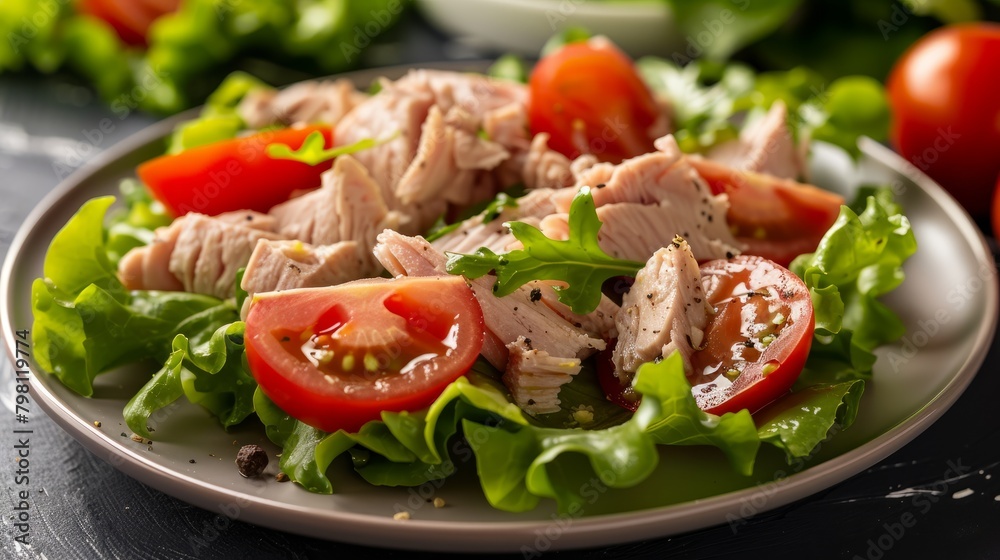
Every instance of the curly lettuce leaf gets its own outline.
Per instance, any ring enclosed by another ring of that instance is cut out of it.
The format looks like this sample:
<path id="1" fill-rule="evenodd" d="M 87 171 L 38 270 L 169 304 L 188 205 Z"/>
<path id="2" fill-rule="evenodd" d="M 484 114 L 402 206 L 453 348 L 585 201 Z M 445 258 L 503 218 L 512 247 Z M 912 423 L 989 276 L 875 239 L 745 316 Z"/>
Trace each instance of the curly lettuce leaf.
<path id="1" fill-rule="evenodd" d="M 448 476 L 454 472 L 454 465 L 448 453 L 447 444 L 457 432 L 460 418 L 472 418 L 484 423 L 501 422 L 520 425 L 526 422 L 519 408 L 487 383 L 477 386 L 465 378 L 461 378 L 446 388 L 429 409 L 414 413 L 404 412 L 383 412 L 381 420 L 367 423 L 355 435 L 340 431 L 328 434 L 294 419 L 279 408 L 258 389 L 254 399 L 257 414 L 264 424 L 269 439 L 283 448 L 280 468 L 294 481 L 315 492 L 332 493 L 333 485 L 325 472 L 336 456 L 350 449 L 358 473 L 371 484 L 390 486 L 413 486 Z"/>
<path id="2" fill-rule="evenodd" d="M 169 225 L 172 220 L 163 205 L 154 199 L 143 185 L 134 179 L 127 179 L 121 182 L 119 189 L 126 207 L 117 212 L 113 212 L 110 217 L 105 247 L 111 266 L 116 267 L 121 258 L 131 249 L 151 243 L 155 237 L 155 230 L 160 227 Z"/>
<path id="3" fill-rule="evenodd" d="M 869 378 L 875 361 L 874 348 L 898 339 L 905 333 L 905 327 L 894 312 L 877 299 L 881 296 L 897 288 L 904 279 L 903 264 L 916 250 L 916 241 L 908 220 L 885 190 L 877 195 L 867 195 L 864 212 L 857 214 L 848 206 L 843 206 L 837 220 L 820 242 L 815 253 L 801 255 L 791 263 L 790 269 L 804 280 L 812 296 L 816 320 L 816 335 L 806 367 L 805 379 L 812 379 L 816 376 L 833 381 Z"/>
<path id="4" fill-rule="evenodd" d="M 881 83 L 867 76 L 846 76 L 827 84 L 821 75 L 805 67 L 795 67 L 790 70 L 755 73 L 751 68 L 739 63 L 720 64 L 701 60 L 682 66 L 675 61 L 647 57 L 637 61 L 637 68 L 652 89 L 669 99 L 674 112 L 675 137 L 684 152 L 702 152 L 720 143 L 736 138 L 741 128 L 764 114 L 776 100 L 782 100 L 789 112 L 788 126 L 794 138 L 821 140 L 838 145 L 856 157 L 861 154 L 856 141 L 863 135 L 880 141 L 887 137 L 890 114 L 887 95 Z"/>
<path id="5" fill-rule="evenodd" d="M 526 511 L 535 507 L 541 498 L 554 498 L 562 512 L 578 511 L 586 502 L 587 480 L 597 479 L 610 488 L 624 488 L 636 485 L 652 473 L 660 460 L 655 445 L 714 445 L 729 457 L 737 471 L 747 475 L 751 472 L 759 442 L 752 418 L 745 412 L 717 417 L 703 412 L 698 408 L 685 375 L 681 356 L 674 354 L 661 362 L 644 364 L 636 374 L 636 387 L 643 395 L 643 400 L 635 414 L 626 423 L 601 430 L 569 430 L 526 426 L 516 430 L 480 425 L 468 420 L 462 424 L 464 433 L 477 457 L 477 468 L 484 493 L 492 506 L 509 511 Z"/>
<path id="6" fill-rule="evenodd" d="M 195 315 L 177 328 L 192 334 L 177 334 L 172 341 L 172 351 L 164 365 L 127 404 L 124 411 L 126 423 L 132 431 L 145 437 L 150 437 L 147 424 L 151 415 L 184 396 L 188 401 L 203 406 L 219 419 L 223 426 L 228 428 L 241 422 L 254 411 L 253 396 L 257 385 L 245 367 L 243 340 L 245 325 L 241 322 L 231 322 L 235 310 L 227 304 Z"/>
<path id="7" fill-rule="evenodd" d="M 234 305 L 208 296 L 179 292 L 127 291 L 119 281 L 109 255 L 110 248 L 105 239 L 104 218 L 114 201 L 114 197 L 101 197 L 87 202 L 54 237 L 46 254 L 43 266 L 43 278 L 36 279 L 32 287 L 33 339 L 38 365 L 52 373 L 69 388 L 85 396 L 93 395 L 93 380 L 100 373 L 125 364 L 152 358 L 163 364 L 176 349 L 172 349 L 173 339 L 180 334 L 199 343 L 220 325 L 232 323 L 239 319 Z"/>
<path id="8" fill-rule="evenodd" d="M 761 441 L 775 446 L 784 451 L 789 462 L 810 456 L 817 447 L 830 436 L 833 430 L 849 429 L 856 417 L 866 382 L 859 379 L 832 385 L 814 385 L 799 390 L 778 400 L 756 414 L 759 437 Z"/>

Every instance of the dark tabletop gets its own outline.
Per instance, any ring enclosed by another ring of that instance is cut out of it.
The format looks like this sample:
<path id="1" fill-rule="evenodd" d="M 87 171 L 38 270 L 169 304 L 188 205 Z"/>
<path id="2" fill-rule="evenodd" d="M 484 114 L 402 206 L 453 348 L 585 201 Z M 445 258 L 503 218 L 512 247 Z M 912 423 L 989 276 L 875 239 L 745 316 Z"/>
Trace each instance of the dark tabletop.
<path id="1" fill-rule="evenodd" d="M 624 557 L 691 558 L 741 557 L 864 558 L 1000 558 L 1000 418 L 995 407 L 1000 390 L 1000 345 L 995 338 L 983 367 L 959 401 L 928 430 L 886 460 L 840 484 L 791 505 L 758 515 L 735 527 L 722 526 L 670 538 L 620 545 L 604 549 L 548 554 L 588 558 Z M 39 411 L 31 417 L 32 548 L 14 543 L 15 466 L 2 469 L 6 499 L 2 500 L 3 541 L 0 557 L 64 559 L 91 558 L 232 558 L 421 557 L 425 554 L 365 548 L 303 537 L 239 522 L 227 522 L 207 547 L 190 538 L 211 531 L 220 517 L 142 485 L 90 453 Z M 84 88 L 65 79 L 1 76 L 0 81 L 0 257 L 5 255 L 15 232 L 32 207 L 70 171 L 88 158 L 154 121 L 151 116 L 135 114 L 120 121 Z M 396 31 L 397 44 L 380 50 L 377 63 L 422 62 L 467 56 L 467 50 L 446 42 L 417 20 Z M 16 446 L 13 384 L 6 375 L 2 395 L 6 409 L 0 415 L 7 453 Z M 114 116 L 114 131 L 97 132 L 99 121 Z M 899 498 L 899 489 L 912 489 Z"/>

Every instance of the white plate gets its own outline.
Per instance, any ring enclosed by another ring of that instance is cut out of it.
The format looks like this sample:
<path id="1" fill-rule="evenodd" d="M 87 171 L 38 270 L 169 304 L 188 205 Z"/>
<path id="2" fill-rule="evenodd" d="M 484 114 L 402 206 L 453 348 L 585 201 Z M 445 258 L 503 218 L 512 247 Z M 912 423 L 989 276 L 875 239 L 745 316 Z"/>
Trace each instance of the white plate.
<path id="1" fill-rule="evenodd" d="M 570 27 L 584 27 L 593 33 L 607 36 L 618 46 L 633 56 L 652 55 L 668 55 L 682 45 L 683 37 L 675 31 L 673 15 L 667 2 L 633 1 L 598 2 L 583 0 L 419 0 L 418 7 L 426 18 L 440 29 L 472 47 L 488 49 L 497 52 L 513 52 L 535 58 L 547 40 L 556 33 Z"/>
<path id="2" fill-rule="evenodd" d="M 276 452 L 253 421 L 227 434 L 200 408 L 183 402 L 154 416 L 156 442 L 148 447 L 120 435 L 127 430 L 121 418 L 122 406 L 152 371 L 149 367 L 126 367 L 97 377 L 94 398 L 82 398 L 36 368 L 30 392 L 56 422 L 93 452 L 137 480 L 195 505 L 246 521 L 301 534 L 368 545 L 456 551 L 523 551 L 589 547 L 674 534 L 727 522 L 784 505 L 842 481 L 881 460 L 922 432 L 954 403 L 980 367 L 996 328 L 998 301 L 994 262 L 979 231 L 956 203 L 937 186 L 887 149 L 871 141 L 862 144 L 864 154 L 858 167 L 834 150 L 818 145 L 811 170 L 816 183 L 845 193 L 860 182 L 892 184 L 912 223 L 921 248 L 906 266 L 908 279 L 888 300 L 910 328 L 905 342 L 883 350 L 854 426 L 826 443 L 812 464 L 790 467 L 766 445 L 752 478 L 737 477 L 714 448 L 664 448 L 658 472 L 634 489 L 591 493 L 594 498 L 577 518 L 560 518 L 550 502 L 525 515 L 492 510 L 482 496 L 468 452 L 456 454 L 457 476 L 414 489 L 369 487 L 353 474 L 347 461 L 337 460 L 331 470 L 337 491 L 333 496 L 311 494 L 292 484 L 246 480 L 238 475 L 232 461 L 240 444 L 259 443 Z M 30 283 L 41 274 L 44 252 L 55 233 L 88 198 L 116 192 L 119 179 L 132 175 L 135 165 L 160 153 L 163 139 L 178 118 L 154 126 L 101 155 L 48 196 L 26 220 L 10 250 L 2 272 L 0 314 L 7 351 L 13 355 L 15 330 L 31 328 Z M 399 76 L 401 68 L 349 74 L 363 87 L 377 74 Z M 407 523 L 391 519 L 398 507 L 414 511 Z M 449 506 L 438 510 L 426 501 L 431 496 L 443 497 Z"/>

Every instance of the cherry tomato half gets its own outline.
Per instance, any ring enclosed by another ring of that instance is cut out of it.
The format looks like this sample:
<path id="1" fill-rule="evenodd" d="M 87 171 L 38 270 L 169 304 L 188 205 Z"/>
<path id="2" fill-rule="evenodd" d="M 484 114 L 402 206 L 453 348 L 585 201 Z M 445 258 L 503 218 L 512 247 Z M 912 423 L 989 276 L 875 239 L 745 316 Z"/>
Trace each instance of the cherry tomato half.
<path id="1" fill-rule="evenodd" d="M 529 122 L 532 133 L 550 133 L 549 147 L 571 158 L 584 154 L 593 154 L 602 160 L 617 163 L 622 160 L 652 151 L 654 147 L 650 131 L 659 118 L 660 111 L 650 91 L 637 72 L 631 60 L 606 39 L 597 38 L 581 43 L 572 43 L 545 57 L 536 65 L 530 77 Z"/>
<path id="2" fill-rule="evenodd" d="M 1000 144 L 1000 23 L 974 23 L 949 26 L 933 31 L 914 44 L 896 63 L 887 82 L 893 118 L 889 137 L 900 154 L 940 183 L 974 216 L 985 217 L 988 213 L 990 198 L 1000 167 L 997 151 Z"/>
<path id="3" fill-rule="evenodd" d="M 248 364 L 262 391 L 284 411 L 305 423 L 331 433 L 340 429 L 355 433 L 368 421 L 379 419 L 382 411 L 415 411 L 428 407 L 448 385 L 469 370 L 482 348 L 484 333 L 482 311 L 471 290 L 459 276 L 363 280 L 326 288 L 297 289 L 256 295 L 247 317 L 245 339 Z"/>
<path id="4" fill-rule="evenodd" d="M 332 132 L 329 126 L 314 125 L 303 127 L 261 132 L 250 136 L 228 140 L 189 149 L 177 154 L 161 156 L 139 166 L 137 173 L 153 194 L 175 217 L 191 212 L 213 215 L 247 209 L 266 212 L 275 205 L 286 201 L 293 191 L 320 187 L 320 175 L 332 166 L 331 161 L 314 166 L 299 161 L 270 158 L 266 153 L 267 146 L 273 143 L 287 144 L 293 149 L 299 149 L 308 135 L 316 130 L 324 133 L 326 149 L 332 147 Z"/>
<path id="5" fill-rule="evenodd" d="M 729 260 L 710 261 L 700 267 L 708 301 L 716 310 L 706 329 L 703 348 L 693 354 L 690 380 L 693 394 L 700 408 L 715 415 L 747 409 L 754 413 L 787 392 L 801 373 L 811 346 L 814 329 L 814 316 L 810 295 L 804 283 L 791 272 L 771 261 L 757 256 L 742 255 Z M 597 358 L 596 367 L 600 384 L 608 400 L 634 412 L 640 404 L 615 375 L 612 355 L 613 341 Z"/>
<path id="6" fill-rule="evenodd" d="M 824 235 L 837 219 L 844 199 L 838 195 L 813 186 L 757 173 L 733 169 L 715 162 L 699 158 L 689 158 L 692 164 L 709 185 L 714 194 L 727 193 L 730 204 L 726 217 L 738 240 L 746 245 L 746 254 L 762 256 L 786 267 L 799 254 L 813 252 Z"/>
<path id="7" fill-rule="evenodd" d="M 730 260 L 711 261 L 701 266 L 707 301 L 716 309 L 706 330 L 703 348 L 692 355 L 692 391 L 701 409 L 719 415 L 744 409 L 756 412 L 788 391 L 800 374 L 810 350 L 815 324 L 810 294 L 803 281 L 786 269 L 769 260 L 754 256 L 742 255 Z"/>

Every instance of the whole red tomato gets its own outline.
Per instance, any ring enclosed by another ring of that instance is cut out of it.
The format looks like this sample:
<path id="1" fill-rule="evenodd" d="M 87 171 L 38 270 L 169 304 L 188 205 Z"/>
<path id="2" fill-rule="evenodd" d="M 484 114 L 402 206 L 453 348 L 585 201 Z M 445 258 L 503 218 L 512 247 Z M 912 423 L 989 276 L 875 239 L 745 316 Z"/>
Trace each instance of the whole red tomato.
<path id="1" fill-rule="evenodd" d="M 650 133 L 660 115 L 660 109 L 629 57 L 604 38 L 595 38 L 585 42 L 569 44 L 541 59 L 530 76 L 529 122 L 532 133 L 550 133 L 549 147 L 571 158 L 584 154 L 593 154 L 602 160 L 615 163 L 653 150 L 653 138 Z"/>
<path id="2" fill-rule="evenodd" d="M 887 83 L 894 116 L 891 131 L 891 141 L 903 156 L 940 183 L 975 216 L 987 215 L 995 180 L 1000 170 L 1000 25 L 991 22 L 948 26 L 929 33 L 910 48 L 895 65 Z"/>
<path id="3" fill-rule="evenodd" d="M 992 222 L 994 237 L 1000 239 L 1000 176 L 998 174 L 996 186 L 993 198 L 992 213 Z"/>
<path id="4" fill-rule="evenodd" d="M 147 34 L 150 26 L 158 17 L 174 11 L 179 7 L 180 0 L 79 0 L 77 6 L 80 11 L 102 19 L 111 25 L 126 44 L 141 46 L 146 45 Z"/>

